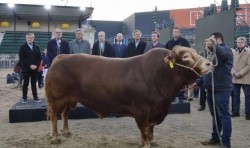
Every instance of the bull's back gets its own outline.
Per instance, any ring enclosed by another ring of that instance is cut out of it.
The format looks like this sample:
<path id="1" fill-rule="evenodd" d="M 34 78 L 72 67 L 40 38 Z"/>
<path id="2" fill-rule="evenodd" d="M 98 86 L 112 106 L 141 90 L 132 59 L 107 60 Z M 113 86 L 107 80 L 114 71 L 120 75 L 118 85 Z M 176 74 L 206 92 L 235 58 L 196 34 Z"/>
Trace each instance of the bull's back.
<path id="1" fill-rule="evenodd" d="M 146 90 L 143 79 L 143 72 L 140 60 L 140 57 L 127 59 L 115 59 L 81 54 L 83 55 L 64 55 L 57 57 L 50 68 L 46 77 L 46 95 L 48 92 L 50 98 L 58 99 L 65 98 L 76 98 L 86 106 L 95 106 L 98 104 L 109 107 L 121 104 L 130 104 L 130 100 L 133 99 L 133 90 L 141 91 L 141 95 Z"/>

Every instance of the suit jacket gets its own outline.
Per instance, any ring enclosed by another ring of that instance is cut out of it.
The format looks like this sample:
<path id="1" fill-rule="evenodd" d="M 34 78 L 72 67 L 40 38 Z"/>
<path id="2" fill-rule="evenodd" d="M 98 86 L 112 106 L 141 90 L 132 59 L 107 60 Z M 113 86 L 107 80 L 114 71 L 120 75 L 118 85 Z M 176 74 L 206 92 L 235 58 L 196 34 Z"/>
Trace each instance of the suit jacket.
<path id="1" fill-rule="evenodd" d="M 170 50 L 172 50 L 174 46 L 178 45 L 186 47 L 191 47 L 190 42 L 186 39 L 182 37 L 180 37 L 175 41 L 173 38 L 168 41 L 165 47 Z"/>
<path id="2" fill-rule="evenodd" d="M 129 43 L 128 46 L 125 51 L 125 55 L 126 59 L 128 57 L 138 56 L 137 55 L 143 54 L 144 50 L 146 46 L 146 43 L 142 41 L 140 41 L 136 49 L 135 42 L 134 40 L 133 42 Z"/>
<path id="3" fill-rule="evenodd" d="M 105 44 L 104 51 L 105 52 L 101 53 L 99 45 L 99 41 L 98 41 L 94 43 L 92 50 L 92 55 L 98 55 L 108 57 L 114 57 L 114 54 L 112 49 L 112 45 L 109 43 L 105 41 Z"/>
<path id="4" fill-rule="evenodd" d="M 51 40 L 50 40 L 47 45 L 47 54 L 49 58 L 50 64 L 52 63 L 53 59 L 57 56 L 58 52 L 58 49 L 56 40 L 55 38 Z M 60 48 L 60 53 L 58 54 L 69 54 L 70 52 L 69 43 L 65 40 L 61 39 Z"/>
<path id="5" fill-rule="evenodd" d="M 144 53 L 148 52 L 149 50 L 157 47 L 161 48 L 165 48 L 164 44 L 163 44 L 159 42 L 154 46 L 153 47 L 153 42 L 149 42 L 149 44 L 148 42 L 145 48 Z"/>
<path id="6" fill-rule="evenodd" d="M 233 64 L 233 68 L 231 70 L 231 74 L 234 75 L 236 72 L 241 73 L 239 74 L 243 77 L 237 79 L 233 76 L 232 83 L 233 82 L 235 84 L 245 84 L 250 85 L 250 49 L 247 47 L 245 47 L 240 53 L 238 49 L 234 50 L 233 51 L 233 58 L 234 56 Z"/>
<path id="7" fill-rule="evenodd" d="M 28 44 L 27 45 L 27 41 L 26 43 L 20 46 L 19 53 L 19 58 L 21 66 L 22 73 L 23 72 L 30 72 L 37 71 L 40 64 L 41 58 L 41 53 L 39 47 L 37 46 L 33 43 L 33 47 L 31 50 Z M 30 69 L 30 65 L 36 65 L 37 67 L 37 69 L 35 70 Z"/>
<path id="8" fill-rule="evenodd" d="M 127 47 L 127 45 L 123 44 L 119 45 L 116 43 L 112 45 L 113 53 L 114 53 L 114 57 L 118 57 L 123 58 L 125 57 L 125 50 Z"/>

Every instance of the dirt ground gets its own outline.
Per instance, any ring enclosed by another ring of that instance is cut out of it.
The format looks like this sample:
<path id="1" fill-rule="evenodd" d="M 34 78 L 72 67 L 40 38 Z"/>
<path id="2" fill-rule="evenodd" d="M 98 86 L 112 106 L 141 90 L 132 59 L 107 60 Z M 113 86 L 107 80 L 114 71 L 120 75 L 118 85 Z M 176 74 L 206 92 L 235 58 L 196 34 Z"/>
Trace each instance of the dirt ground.
<path id="1" fill-rule="evenodd" d="M 13 123 L 9 123 L 9 110 L 17 101 L 21 96 L 21 91 L 17 89 L 12 88 L 13 84 L 6 84 L 6 76 L 8 73 L 12 73 L 12 69 L 0 69 L 0 148 L 78 148 L 136 148 L 140 147 L 140 133 L 133 118 L 126 117 L 118 118 L 92 119 L 70 120 L 69 123 L 70 130 L 72 133 L 71 137 L 65 138 L 61 136 L 62 140 L 62 143 L 58 145 L 52 145 L 49 143 L 50 127 L 50 122 L 45 121 L 37 122 Z M 210 148 L 210 147 L 201 145 L 201 141 L 210 138 L 211 128 L 211 117 L 207 108 L 205 111 L 196 111 L 199 107 L 199 100 L 197 99 L 191 102 L 191 114 L 169 114 L 161 124 L 155 127 L 154 133 L 156 142 L 159 144 L 158 148 Z M 232 133 L 232 148 L 245 148 L 250 147 L 250 121 L 245 120 L 244 109 L 244 98 L 242 98 L 241 111 L 241 116 L 232 119 L 233 130 Z M 44 98 L 44 89 L 38 89 L 39 97 Z M 29 98 L 32 98 L 31 89 L 29 89 Z M 217 146 L 212 146 L 213 148 L 219 148 L 218 144 Z M 59 121 L 59 128 L 61 125 L 61 121 Z"/>

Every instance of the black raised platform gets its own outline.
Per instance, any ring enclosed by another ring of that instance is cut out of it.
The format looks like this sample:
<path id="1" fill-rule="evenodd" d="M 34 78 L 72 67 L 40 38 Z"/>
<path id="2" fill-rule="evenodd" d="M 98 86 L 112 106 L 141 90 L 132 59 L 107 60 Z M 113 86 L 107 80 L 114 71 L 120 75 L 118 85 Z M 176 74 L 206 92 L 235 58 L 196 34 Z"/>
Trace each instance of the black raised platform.
<path id="1" fill-rule="evenodd" d="M 20 99 L 9 111 L 9 122 L 11 123 L 24 122 L 30 122 L 47 120 L 47 111 L 46 106 L 47 108 L 47 103 L 45 99 L 41 99 L 42 103 L 37 103 L 32 100 L 33 99 L 28 99 L 28 101 L 26 104 L 22 104 Z M 76 109 L 69 112 L 69 119 L 82 119 L 93 118 L 97 118 L 97 115 L 92 111 L 86 107 L 78 103 Z M 182 102 L 184 103 L 173 102 L 171 107 L 169 113 L 190 113 L 190 103 L 186 101 Z M 118 114 L 112 113 L 113 114 L 109 114 L 109 117 L 122 117 Z"/>

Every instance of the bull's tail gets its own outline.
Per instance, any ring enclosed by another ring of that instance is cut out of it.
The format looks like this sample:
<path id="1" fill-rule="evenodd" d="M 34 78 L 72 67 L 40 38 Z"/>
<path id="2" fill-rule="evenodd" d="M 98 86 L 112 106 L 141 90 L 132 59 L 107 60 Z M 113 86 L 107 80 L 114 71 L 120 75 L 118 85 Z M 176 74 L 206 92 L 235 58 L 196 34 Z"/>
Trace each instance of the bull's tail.
<path id="1" fill-rule="evenodd" d="M 50 119 L 51 107 L 51 103 L 49 99 L 48 100 L 47 90 L 46 92 L 47 88 L 48 82 L 45 81 L 45 99 L 47 103 L 47 111 L 46 113 L 47 121 L 51 120 Z"/>
<path id="2" fill-rule="evenodd" d="M 50 115 L 51 111 L 50 103 L 47 98 L 46 94 L 45 93 L 45 97 L 47 101 L 47 111 L 46 115 L 47 117 L 47 121 L 51 120 L 50 119 Z"/>

